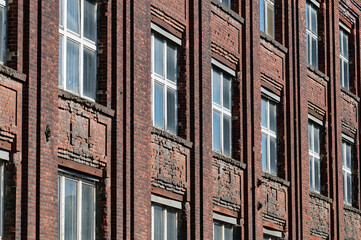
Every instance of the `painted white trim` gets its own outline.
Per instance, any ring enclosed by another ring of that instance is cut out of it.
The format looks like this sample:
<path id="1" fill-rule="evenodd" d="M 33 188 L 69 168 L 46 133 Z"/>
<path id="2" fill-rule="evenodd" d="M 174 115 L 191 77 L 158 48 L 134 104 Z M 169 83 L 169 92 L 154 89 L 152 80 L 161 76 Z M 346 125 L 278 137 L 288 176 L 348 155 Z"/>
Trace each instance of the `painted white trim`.
<path id="1" fill-rule="evenodd" d="M 316 0 L 310 0 L 308 1 L 317 7 L 320 8 L 320 3 Z"/>
<path id="2" fill-rule="evenodd" d="M 354 142 L 354 138 L 351 137 L 343 133 L 342 134 L 342 139 L 347 141 L 348 142 L 349 142 L 353 144 Z"/>
<path id="3" fill-rule="evenodd" d="M 266 89 L 262 87 L 261 88 L 261 92 L 264 97 L 269 98 L 270 98 L 278 103 L 280 102 L 280 97 L 277 95 Z"/>
<path id="4" fill-rule="evenodd" d="M 153 23 L 151 23 L 151 28 L 152 30 L 157 32 L 165 37 L 179 45 L 183 44 L 182 43 L 181 39 L 173 35 L 167 31 L 162 29 L 162 28 L 157 25 Z"/>
<path id="5" fill-rule="evenodd" d="M 319 119 L 315 117 L 310 114 L 308 114 L 308 119 L 312 121 L 321 126 L 323 126 L 323 122 Z"/>
<path id="6" fill-rule="evenodd" d="M 236 76 L 236 72 L 232 69 L 226 66 L 220 62 L 213 58 L 211 59 L 211 63 L 219 68 L 233 76 Z"/>
<path id="7" fill-rule="evenodd" d="M 0 159 L 3 160 L 9 161 L 10 159 L 10 153 L 8 151 L 0 150 Z"/>
<path id="8" fill-rule="evenodd" d="M 178 201 L 170 199 L 155 195 L 152 194 L 151 197 L 151 201 L 155 203 L 156 203 L 170 207 L 177 209 L 182 209 L 182 203 Z"/>
<path id="9" fill-rule="evenodd" d="M 217 221 L 221 221 L 222 222 L 232 224 L 232 225 L 236 225 L 237 224 L 237 220 L 236 218 L 224 215 L 213 212 L 213 219 Z"/>
<path id="10" fill-rule="evenodd" d="M 265 228 L 264 226 L 263 231 L 263 233 L 268 235 L 276 237 L 281 238 L 283 237 L 283 233 L 280 231 L 274 230 L 269 228 Z"/>
<path id="11" fill-rule="evenodd" d="M 345 31 L 349 33 L 351 33 L 351 29 L 344 24 L 340 21 L 339 24 L 341 28 Z"/>

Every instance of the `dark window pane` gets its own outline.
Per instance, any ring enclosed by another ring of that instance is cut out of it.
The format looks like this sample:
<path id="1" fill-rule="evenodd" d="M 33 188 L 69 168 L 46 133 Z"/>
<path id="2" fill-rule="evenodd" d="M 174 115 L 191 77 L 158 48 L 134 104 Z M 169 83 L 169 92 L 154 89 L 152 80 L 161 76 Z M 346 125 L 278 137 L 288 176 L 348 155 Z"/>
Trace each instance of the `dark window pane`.
<path id="1" fill-rule="evenodd" d="M 163 61 L 163 40 L 156 34 L 154 34 L 154 63 L 153 61 L 154 67 L 154 72 L 158 74 L 164 76 L 163 69 L 164 66 Z"/>
<path id="2" fill-rule="evenodd" d="M 66 88 L 74 92 L 79 92 L 79 45 L 71 41 L 67 41 L 67 45 L 66 68 Z"/>
<path id="3" fill-rule="evenodd" d="M 214 222 L 214 240 L 223 240 L 222 237 L 222 225 L 220 223 L 216 222 Z"/>
<path id="4" fill-rule="evenodd" d="M 92 0 L 85 0 L 84 3 L 84 36 L 89 39 L 95 42 L 96 40 L 96 32 L 97 28 L 96 21 L 96 1 Z"/>
<path id="5" fill-rule="evenodd" d="M 153 208 L 153 219 L 154 233 L 153 231 L 154 240 L 164 240 L 164 225 L 163 212 L 163 208 L 159 206 L 154 205 Z"/>
<path id="6" fill-rule="evenodd" d="M 213 69 L 213 102 L 219 104 L 219 105 L 221 104 L 220 99 L 221 83 L 220 78 L 220 74 L 217 70 Z"/>
<path id="7" fill-rule="evenodd" d="M 226 109 L 231 110 L 231 80 L 228 76 L 224 75 L 223 76 L 223 107 L 228 108 Z"/>
<path id="8" fill-rule="evenodd" d="M 168 208 L 167 215 L 167 240 L 169 239 L 172 240 L 174 239 L 175 240 L 177 239 L 177 215 L 176 211 L 169 209 Z"/>
<path id="9" fill-rule="evenodd" d="M 270 165 L 271 169 L 270 170 L 272 173 L 277 175 L 277 142 L 275 138 L 271 137 L 270 138 Z"/>
<path id="10" fill-rule="evenodd" d="M 64 225 L 64 238 L 67 240 L 76 240 L 77 238 L 77 182 L 67 179 L 65 179 L 65 194 Z"/>
<path id="11" fill-rule="evenodd" d="M 177 81 L 178 67 L 177 59 L 178 57 L 177 51 L 177 47 L 173 44 L 169 42 L 168 41 L 167 50 L 167 79 L 171 80 L 171 81 L 175 82 Z"/>
<path id="12" fill-rule="evenodd" d="M 220 129 L 221 121 L 219 112 L 213 111 L 213 149 L 219 151 L 221 150 L 221 144 L 220 137 L 221 139 L 220 133 L 221 135 Z"/>
<path id="13" fill-rule="evenodd" d="M 262 98 L 261 101 L 261 126 L 266 127 L 264 128 L 268 128 L 267 119 L 267 100 L 264 98 Z"/>
<path id="14" fill-rule="evenodd" d="M 177 105 L 176 107 L 177 102 L 176 95 L 177 97 L 176 91 L 174 91 L 168 88 L 167 91 L 167 130 L 174 132 L 176 132 L 177 120 Z"/>
<path id="15" fill-rule="evenodd" d="M 83 75 L 83 95 L 89 97 L 93 99 L 96 99 L 96 53 L 93 51 L 84 48 L 84 52 Z"/>
<path id="16" fill-rule="evenodd" d="M 154 83 L 154 124 L 160 127 L 164 128 L 164 112 L 163 114 L 164 107 L 163 90 L 163 86 L 157 83 Z"/>
<path id="17" fill-rule="evenodd" d="M 83 184 L 82 187 L 82 225 L 81 223 L 82 231 L 82 240 L 88 240 L 95 239 L 94 232 L 95 234 L 95 198 L 94 191 L 95 191 L 94 187 L 89 185 Z"/>
<path id="18" fill-rule="evenodd" d="M 224 115 L 223 124 L 223 134 L 224 150 L 224 154 L 229 155 L 230 157 L 231 153 L 231 119 L 229 117 L 225 116 Z"/>
<path id="19" fill-rule="evenodd" d="M 268 171 L 267 156 L 268 153 L 267 150 L 268 152 L 267 148 L 268 150 L 267 143 L 267 135 L 263 134 L 262 135 L 262 149 L 261 147 L 262 155 L 262 164 L 263 170 L 264 170 Z"/>

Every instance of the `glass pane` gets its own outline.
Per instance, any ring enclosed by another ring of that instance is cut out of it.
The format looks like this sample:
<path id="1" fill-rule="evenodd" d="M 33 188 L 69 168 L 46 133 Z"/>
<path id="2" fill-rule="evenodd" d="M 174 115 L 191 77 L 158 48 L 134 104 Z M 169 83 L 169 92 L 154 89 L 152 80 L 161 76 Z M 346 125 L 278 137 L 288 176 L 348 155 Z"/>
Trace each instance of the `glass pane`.
<path id="1" fill-rule="evenodd" d="M 6 37 L 6 20 L 4 19 L 6 14 L 5 13 L 5 9 L 4 7 L 0 7 L 0 61 L 5 62 L 6 49 L 5 45 Z"/>
<path id="2" fill-rule="evenodd" d="M 347 201 L 350 205 L 352 202 L 352 178 L 351 174 L 347 173 Z"/>
<path id="3" fill-rule="evenodd" d="M 319 192 L 320 192 L 320 160 L 315 158 L 314 164 L 315 168 L 314 170 L 315 172 L 315 190 Z"/>
<path id="4" fill-rule="evenodd" d="M 76 33 L 79 33 L 79 8 L 79 0 L 67 0 L 67 28 L 72 31 Z"/>
<path id="5" fill-rule="evenodd" d="M 233 240 L 233 231 L 232 226 L 227 224 L 227 225 L 224 226 L 224 240 Z"/>
<path id="6" fill-rule="evenodd" d="M 220 73 L 214 69 L 213 70 L 213 102 L 214 102 L 220 105 L 221 104 L 220 99 L 220 88 L 221 90 L 220 81 Z"/>
<path id="7" fill-rule="evenodd" d="M 83 78 L 84 76 L 83 83 L 83 93 L 84 95 L 93 99 L 96 99 L 96 87 L 97 89 L 96 82 L 96 53 L 92 51 L 85 48 L 84 49 L 84 55 L 83 74 Z"/>
<path id="8" fill-rule="evenodd" d="M 309 15 L 310 7 L 308 3 L 306 3 L 306 28 L 310 29 L 308 28 L 310 28 L 309 23 L 309 17 L 310 13 Z"/>
<path id="9" fill-rule="evenodd" d="M 343 34 L 344 34 L 342 30 L 343 29 L 340 29 L 339 40 L 340 50 L 340 54 L 343 55 L 343 42 L 342 44 Z"/>
<path id="10" fill-rule="evenodd" d="M 97 28 L 96 19 L 96 1 L 92 0 L 85 0 L 84 3 L 84 36 L 89 39 L 95 42 L 96 40 L 96 32 Z"/>
<path id="11" fill-rule="evenodd" d="M 262 134 L 262 147 L 261 151 L 262 155 L 262 164 L 263 170 L 267 170 L 268 172 L 267 156 L 268 152 L 267 154 L 268 147 L 267 149 L 267 136 L 264 134 Z"/>
<path id="12" fill-rule="evenodd" d="M 313 145 L 312 130 L 312 126 L 309 122 L 308 127 L 308 138 L 309 146 L 309 150 L 313 151 Z"/>
<path id="13" fill-rule="evenodd" d="M 347 159 L 346 163 L 346 167 L 350 169 L 351 169 L 352 166 L 350 165 L 352 164 L 351 159 L 352 159 L 351 154 L 352 153 L 351 150 L 351 146 L 350 144 L 346 144 L 346 151 L 347 155 L 346 158 Z"/>
<path id="14" fill-rule="evenodd" d="M 84 240 L 88 240 L 95 239 L 94 232 L 95 234 L 95 201 L 94 196 L 95 198 L 94 191 L 95 191 L 94 187 L 89 185 L 83 184 L 82 187 L 82 222 L 81 224 L 82 228 L 82 239 Z"/>
<path id="15" fill-rule="evenodd" d="M 348 37 L 344 32 L 343 37 L 343 56 L 348 59 L 349 57 L 348 41 Z"/>
<path id="16" fill-rule="evenodd" d="M 214 222 L 214 240 L 222 240 L 222 225 L 220 223 L 216 222 Z"/>
<path id="17" fill-rule="evenodd" d="M 178 68 L 178 63 L 177 58 L 178 60 L 177 47 L 169 42 L 168 42 L 167 49 L 167 79 L 168 79 L 174 82 L 177 82 Z"/>
<path id="18" fill-rule="evenodd" d="M 62 26 L 63 26 L 63 0 L 59 0 L 59 25 Z"/>
<path id="19" fill-rule="evenodd" d="M 227 108 L 227 109 L 231 110 L 231 80 L 228 76 L 224 75 L 223 76 L 223 107 Z"/>
<path id="20" fill-rule="evenodd" d="M 309 175 L 310 189 L 313 189 L 313 181 L 314 183 L 313 178 L 313 173 L 312 160 L 312 156 L 309 156 Z"/>
<path id="21" fill-rule="evenodd" d="M 320 154 L 320 128 L 315 126 L 314 127 L 314 152 L 318 154 Z"/>
<path id="22" fill-rule="evenodd" d="M 261 126 L 262 126 L 266 128 L 268 127 L 267 124 L 267 103 L 268 101 L 264 98 L 262 98 L 261 101 Z"/>
<path id="23" fill-rule="evenodd" d="M 67 41 L 67 45 L 66 68 L 67 68 L 66 73 L 66 88 L 72 91 L 77 92 L 79 91 L 79 48 L 78 44 L 75 43 L 70 41 Z"/>
<path id="24" fill-rule="evenodd" d="M 220 134 L 220 127 L 221 123 L 220 114 L 215 111 L 213 111 L 213 149 L 218 151 L 222 150 L 220 149 L 221 147 Z"/>
<path id="25" fill-rule="evenodd" d="M 311 55 L 311 46 L 310 37 L 308 33 L 306 35 L 307 53 L 307 61 L 310 65 L 311 64 L 311 60 L 310 55 L 311 57 L 310 53 Z"/>
<path id="26" fill-rule="evenodd" d="M 163 111 L 164 107 L 163 90 L 163 86 L 157 83 L 154 83 L 154 124 L 160 127 L 164 128 L 164 115 Z"/>
<path id="27" fill-rule="evenodd" d="M 346 174 L 344 170 L 343 172 L 343 186 L 344 194 L 343 199 L 344 197 L 344 202 L 347 202 L 347 189 L 346 187 L 347 183 Z"/>
<path id="28" fill-rule="evenodd" d="M 315 66 L 313 67 L 318 68 L 318 52 L 317 39 L 315 38 L 311 38 L 312 44 L 312 52 L 311 56 L 312 62 L 312 66 Z"/>
<path id="29" fill-rule="evenodd" d="M 65 204 L 64 215 L 65 213 L 64 220 L 64 238 L 67 240 L 76 240 L 77 236 L 77 182 L 67 179 L 65 179 Z"/>
<path id="30" fill-rule="evenodd" d="M 224 116 L 223 123 L 223 134 L 224 150 L 224 154 L 229 155 L 230 157 L 231 153 L 231 118 L 227 116 Z"/>
<path id="31" fill-rule="evenodd" d="M 230 8 L 231 6 L 231 0 L 222 0 L 223 4 Z"/>
<path id="32" fill-rule="evenodd" d="M 154 34 L 154 71 L 160 75 L 164 76 L 163 69 L 163 40 L 156 34 Z"/>
<path id="33" fill-rule="evenodd" d="M 277 133 L 277 115 L 276 104 L 272 102 L 270 102 L 269 106 L 270 110 L 269 108 L 270 116 L 269 114 L 270 124 L 270 130 L 275 131 L 273 132 Z"/>
<path id="34" fill-rule="evenodd" d="M 270 170 L 272 173 L 277 174 L 277 142 L 275 138 L 271 137 L 270 138 L 270 165 L 271 169 Z"/>
<path id="35" fill-rule="evenodd" d="M 272 4 L 268 3 L 267 4 L 267 33 L 270 37 L 274 38 L 274 6 Z"/>
<path id="36" fill-rule="evenodd" d="M 167 214 L 167 240 L 176 240 L 177 238 L 177 215 L 176 211 L 168 209 Z"/>
<path id="37" fill-rule="evenodd" d="M 176 132 L 177 120 L 177 106 L 176 91 L 174 91 L 168 88 L 167 91 L 167 130 L 174 132 Z"/>
<path id="38" fill-rule="evenodd" d="M 59 67 L 58 74 L 59 86 L 63 86 L 63 59 L 62 55 L 63 47 L 63 37 L 61 36 L 59 36 Z"/>
<path id="39" fill-rule="evenodd" d="M 265 5 L 264 1 L 266 0 L 260 0 L 260 27 L 261 31 L 265 32 Z"/>
<path id="40" fill-rule="evenodd" d="M 163 227 L 164 223 L 163 215 L 163 211 L 162 207 L 154 205 L 153 207 L 154 213 L 153 220 L 153 224 L 154 228 L 153 231 L 154 240 L 164 240 L 164 231 Z"/>
<path id="41" fill-rule="evenodd" d="M 314 34 L 318 35 L 317 24 L 317 12 L 315 8 L 313 6 L 311 9 L 311 30 Z"/>
<path id="42" fill-rule="evenodd" d="M 349 65 L 346 61 L 342 64 L 344 65 L 343 70 L 344 68 L 344 85 L 346 86 L 343 86 L 347 89 L 349 89 Z"/>
<path id="43" fill-rule="evenodd" d="M 344 68 L 343 60 L 340 56 L 340 73 L 341 79 L 340 77 L 341 82 L 341 86 L 344 87 L 345 87 L 345 75 L 344 71 L 343 67 Z"/>

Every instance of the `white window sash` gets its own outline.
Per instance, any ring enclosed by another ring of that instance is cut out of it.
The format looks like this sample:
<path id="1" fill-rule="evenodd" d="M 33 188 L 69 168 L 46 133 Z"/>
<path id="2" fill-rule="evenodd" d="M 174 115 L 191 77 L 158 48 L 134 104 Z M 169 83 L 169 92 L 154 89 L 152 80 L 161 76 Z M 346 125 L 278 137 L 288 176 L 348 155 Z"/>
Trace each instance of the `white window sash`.
<path id="1" fill-rule="evenodd" d="M 152 23 L 151 25 L 153 30 L 163 35 L 164 39 L 162 39 L 163 55 L 163 69 L 164 77 L 156 73 L 154 67 L 155 67 L 154 58 L 154 53 L 155 45 L 154 47 L 155 39 L 154 33 L 151 34 L 151 70 L 152 68 L 151 78 L 152 84 L 151 89 L 152 95 L 151 93 L 152 111 L 152 121 L 155 126 L 155 113 L 154 104 L 155 106 L 154 97 L 154 87 L 155 83 L 163 86 L 163 121 L 164 125 L 162 128 L 167 131 L 168 127 L 167 120 L 167 103 L 168 105 L 167 98 L 167 90 L 169 89 L 175 92 L 176 96 L 175 107 L 174 105 L 176 122 L 175 127 L 175 133 L 179 132 L 178 131 L 178 86 L 177 88 L 178 81 L 176 78 L 175 83 L 167 78 L 167 47 L 168 45 L 167 40 L 171 40 L 173 39 L 168 37 L 174 36 L 166 32 L 156 25 Z M 180 46 L 181 43 L 175 42 Z M 176 54 L 179 55 L 179 49 Z M 178 66 L 179 68 L 179 64 L 177 61 Z"/>
<path id="2" fill-rule="evenodd" d="M 80 9 L 79 20 L 78 20 L 80 24 L 79 29 L 79 34 L 74 32 L 67 28 L 67 0 L 61 0 L 63 9 L 62 10 L 63 25 L 59 25 L 59 33 L 62 38 L 62 77 L 61 81 L 62 85 L 60 87 L 66 90 L 82 97 L 86 99 L 92 101 L 96 100 L 86 96 L 85 96 L 83 91 L 84 73 L 84 62 L 84 50 L 85 48 L 95 52 L 95 66 L 97 69 L 97 48 L 96 43 L 89 39 L 85 38 L 84 33 L 84 0 L 80 0 Z M 78 78 L 79 80 L 78 91 L 80 92 L 75 92 L 67 88 L 66 84 L 67 62 L 67 55 L 66 57 L 67 49 L 67 42 L 68 40 L 78 44 L 79 48 L 79 64 L 78 68 L 79 74 Z M 97 72 L 96 70 L 95 79 L 96 82 L 95 87 L 97 84 Z M 95 39 L 97 39 L 97 30 L 96 32 Z M 97 13 L 97 5 L 95 10 Z M 96 24 L 97 27 L 97 21 Z"/>
<path id="3" fill-rule="evenodd" d="M 213 74 L 214 68 L 212 68 L 212 72 L 211 76 L 212 82 L 212 133 L 214 128 L 213 117 L 213 111 L 214 111 L 220 114 L 220 152 L 224 154 L 224 136 L 223 138 L 224 132 L 224 126 L 223 122 L 224 116 L 230 118 L 230 130 L 231 130 L 229 135 L 230 139 L 229 138 L 230 144 L 230 155 L 232 155 L 232 116 L 231 109 L 230 110 L 224 107 L 223 106 L 223 90 L 224 72 L 220 70 L 220 101 L 221 105 L 213 101 L 213 87 L 214 89 L 213 82 Z M 225 68 L 227 67 L 225 66 L 214 59 L 212 59 L 212 62 L 219 64 L 220 64 Z M 230 97 L 231 103 L 231 107 L 232 109 L 232 95 Z M 218 67 L 219 66 L 215 64 L 215 66 L 217 66 Z"/>
<path id="4" fill-rule="evenodd" d="M 60 240 L 65 240 L 65 184 L 65 180 L 68 179 L 76 182 L 77 186 L 77 197 L 76 202 L 77 210 L 76 208 L 77 214 L 77 231 L 76 235 L 78 240 L 82 239 L 82 185 L 88 185 L 94 187 L 93 198 L 94 202 L 93 203 L 95 207 L 94 215 L 93 230 L 93 236 L 94 236 L 93 240 L 95 240 L 96 236 L 96 193 L 95 182 L 80 178 L 76 176 L 69 175 L 62 171 L 59 171 L 59 176 L 58 178 L 60 182 L 60 192 L 59 197 L 61 198 L 57 200 L 61 203 L 59 203 L 60 209 L 57 210 L 60 211 L 59 217 L 60 216 L 59 222 Z"/>
<path id="5" fill-rule="evenodd" d="M 311 137 L 310 137 L 313 144 L 312 149 L 314 150 L 309 149 L 309 155 L 311 158 L 311 170 L 310 168 L 312 181 L 311 189 L 316 192 L 319 192 L 319 190 L 316 190 L 316 178 L 320 178 L 320 176 L 316 176 L 315 162 L 317 161 L 319 164 L 319 168 L 321 168 L 321 158 L 320 153 L 314 151 L 315 147 L 314 133 L 315 125 L 314 123 L 311 123 Z M 321 145 L 321 137 L 319 134 L 319 142 Z M 321 188 L 321 179 L 319 179 L 320 180 L 319 182 Z M 321 128 L 320 129 L 321 131 Z M 320 152 L 320 149 L 319 150 Z"/>
<path id="6" fill-rule="evenodd" d="M 270 29 L 268 29 L 268 17 L 267 4 L 269 4 L 273 6 L 273 13 L 275 17 L 275 15 L 274 2 L 270 0 L 264 0 L 264 8 L 265 24 L 264 22 L 265 26 L 265 31 L 267 35 L 270 33 Z M 272 27 L 275 28 L 275 26 Z"/>
<path id="7" fill-rule="evenodd" d="M 169 210 L 168 208 L 160 203 L 156 202 L 154 202 L 157 205 L 161 207 L 162 207 L 163 223 L 163 228 L 162 230 L 165 238 L 166 240 L 167 234 L 167 221 L 168 221 L 167 217 L 167 213 Z M 154 236 L 155 232 L 154 225 L 155 220 L 154 217 L 154 206 L 152 203 L 152 240 L 154 240 Z M 176 222 L 177 230 L 176 228 L 177 234 L 178 237 L 178 211 L 176 211 Z M 156 195 L 151 195 L 154 196 Z M 153 202 L 153 200 L 151 201 Z"/>

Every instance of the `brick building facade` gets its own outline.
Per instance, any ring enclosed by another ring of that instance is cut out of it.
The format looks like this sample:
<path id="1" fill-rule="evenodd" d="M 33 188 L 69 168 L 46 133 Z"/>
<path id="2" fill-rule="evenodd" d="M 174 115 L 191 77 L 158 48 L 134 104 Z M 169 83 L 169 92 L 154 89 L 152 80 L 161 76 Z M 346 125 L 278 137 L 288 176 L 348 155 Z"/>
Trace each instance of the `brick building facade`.
<path id="1" fill-rule="evenodd" d="M 361 153 L 360 149 L 361 39 L 361 2 L 354 0 L 282 0 L 176 0 L 170 1 L 56 0 L 0 0 L 0 239 L 361 239 Z"/>

